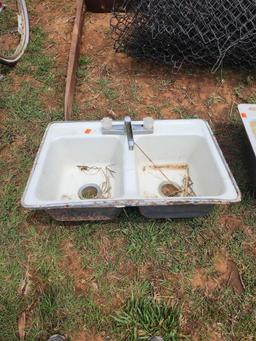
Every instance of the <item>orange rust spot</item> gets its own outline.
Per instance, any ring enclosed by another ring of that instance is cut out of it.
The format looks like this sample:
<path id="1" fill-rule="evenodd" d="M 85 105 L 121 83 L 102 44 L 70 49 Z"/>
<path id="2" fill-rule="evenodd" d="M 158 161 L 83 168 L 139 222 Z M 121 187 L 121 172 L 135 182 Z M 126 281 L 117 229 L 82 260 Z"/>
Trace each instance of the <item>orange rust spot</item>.
<path id="1" fill-rule="evenodd" d="M 165 164 L 159 165 L 153 164 L 155 165 L 149 165 L 148 167 L 151 169 L 162 169 L 179 170 L 187 170 L 188 168 L 188 164 L 184 163 L 179 163 L 181 164 Z M 146 170 L 146 167 L 144 167 L 143 171 Z"/>
<path id="2" fill-rule="evenodd" d="M 84 130 L 84 134 L 90 134 L 92 131 L 93 130 L 88 128 Z"/>
<path id="3" fill-rule="evenodd" d="M 247 114 L 245 113 L 241 113 L 241 117 L 243 118 L 247 118 Z"/>

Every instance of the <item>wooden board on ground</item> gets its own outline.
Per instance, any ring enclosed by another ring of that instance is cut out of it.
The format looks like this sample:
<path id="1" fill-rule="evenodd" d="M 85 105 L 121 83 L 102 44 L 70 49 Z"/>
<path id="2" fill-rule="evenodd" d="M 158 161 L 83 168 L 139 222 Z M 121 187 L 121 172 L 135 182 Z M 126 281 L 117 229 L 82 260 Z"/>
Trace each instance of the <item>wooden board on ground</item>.
<path id="1" fill-rule="evenodd" d="M 72 116 L 72 112 L 74 96 L 75 87 L 76 79 L 76 74 L 79 56 L 80 48 L 80 43 L 82 34 L 82 30 L 84 17 L 84 11 L 85 7 L 84 4 L 84 0 L 77 0 L 76 16 L 73 29 L 71 45 L 69 56 L 66 83 L 64 108 L 65 120 L 71 120 Z"/>

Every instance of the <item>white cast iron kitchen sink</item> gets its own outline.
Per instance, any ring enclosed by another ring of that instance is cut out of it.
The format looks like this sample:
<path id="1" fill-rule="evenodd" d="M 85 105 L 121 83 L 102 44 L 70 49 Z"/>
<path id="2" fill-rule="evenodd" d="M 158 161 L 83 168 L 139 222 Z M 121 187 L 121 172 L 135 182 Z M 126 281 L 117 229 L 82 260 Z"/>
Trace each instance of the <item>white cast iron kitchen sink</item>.
<path id="1" fill-rule="evenodd" d="M 114 218 L 119 214 L 123 207 L 132 206 L 138 207 L 143 215 L 153 218 L 168 218 L 193 217 L 208 214 L 214 205 L 232 203 L 240 201 L 240 192 L 208 124 L 202 120 L 157 120 L 148 124 L 146 120 L 142 122 L 114 122 L 106 120 L 103 125 L 100 121 L 68 122 L 60 122 L 52 123 L 48 126 L 39 150 L 22 199 L 22 204 L 24 208 L 45 210 L 57 220 L 100 220 Z"/>

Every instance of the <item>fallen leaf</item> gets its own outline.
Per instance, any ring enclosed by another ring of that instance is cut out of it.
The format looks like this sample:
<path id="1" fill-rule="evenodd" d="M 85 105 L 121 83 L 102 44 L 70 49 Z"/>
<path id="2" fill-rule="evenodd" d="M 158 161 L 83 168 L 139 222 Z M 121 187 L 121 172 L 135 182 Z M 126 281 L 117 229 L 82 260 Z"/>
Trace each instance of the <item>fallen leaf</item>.
<path id="1" fill-rule="evenodd" d="M 31 285 L 32 281 L 31 280 L 31 275 L 29 271 L 29 269 L 27 269 L 25 275 L 25 276 L 20 285 L 18 292 L 18 294 L 22 296 L 26 296 L 29 292 Z"/>
<path id="2" fill-rule="evenodd" d="M 245 289 L 245 287 L 240 274 L 237 266 L 233 261 L 229 261 L 229 271 L 230 271 L 228 283 L 231 286 L 235 293 L 239 294 L 240 295 Z"/>
<path id="3" fill-rule="evenodd" d="M 18 321 L 18 327 L 19 337 L 20 341 L 24 341 L 25 339 L 25 335 L 26 319 L 26 312 L 24 311 L 21 315 Z"/>

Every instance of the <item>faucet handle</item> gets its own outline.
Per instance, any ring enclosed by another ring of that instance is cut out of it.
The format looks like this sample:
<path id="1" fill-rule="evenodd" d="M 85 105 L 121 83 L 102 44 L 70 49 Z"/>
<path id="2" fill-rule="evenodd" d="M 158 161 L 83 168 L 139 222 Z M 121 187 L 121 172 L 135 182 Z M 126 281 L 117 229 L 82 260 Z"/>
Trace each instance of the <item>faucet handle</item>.
<path id="1" fill-rule="evenodd" d="M 104 117 L 101 121 L 102 128 L 106 130 L 110 130 L 112 127 L 112 119 L 108 117 Z"/>
<path id="2" fill-rule="evenodd" d="M 145 117 L 143 120 L 143 124 L 144 128 L 148 130 L 153 129 L 154 123 L 154 119 L 150 117 Z"/>
<path id="3" fill-rule="evenodd" d="M 125 116 L 124 118 L 124 122 L 127 123 L 131 123 L 132 121 L 130 116 Z"/>

